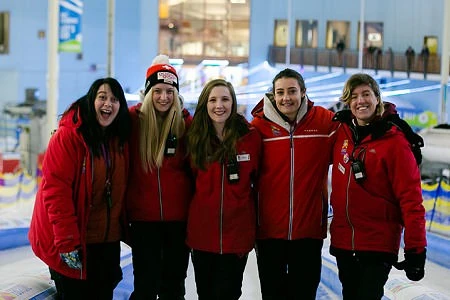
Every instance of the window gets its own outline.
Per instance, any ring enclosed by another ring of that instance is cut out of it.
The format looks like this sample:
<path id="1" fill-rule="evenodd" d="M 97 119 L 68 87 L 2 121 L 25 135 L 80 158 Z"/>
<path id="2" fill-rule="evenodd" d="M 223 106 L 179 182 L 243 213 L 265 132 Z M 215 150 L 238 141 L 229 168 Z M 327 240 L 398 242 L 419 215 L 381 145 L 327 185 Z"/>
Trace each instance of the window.
<path id="1" fill-rule="evenodd" d="M 7 12 L 0 12 L 0 54 L 5 54 L 9 53 L 9 13 Z"/>
<path id="2" fill-rule="evenodd" d="M 288 24 L 287 20 L 275 20 L 274 37 L 274 46 L 279 47 L 285 47 L 287 46 L 288 34 Z"/>
<path id="3" fill-rule="evenodd" d="M 364 25 L 364 39 L 363 44 L 365 48 L 369 49 L 383 48 L 383 41 L 384 27 L 382 22 L 365 22 Z M 357 45 L 359 45 L 359 32 L 360 24 L 358 21 L 358 28 Z"/>
<path id="4" fill-rule="evenodd" d="M 248 56 L 249 50 L 249 20 L 243 20 L 241 21 L 237 20 L 230 23 L 229 30 L 229 36 L 234 38 L 229 40 L 228 49 L 229 51 L 229 55 L 237 57 L 244 57 Z"/>
<path id="5" fill-rule="evenodd" d="M 206 30 L 204 30 L 204 35 L 205 39 L 204 46 L 204 54 L 209 57 L 227 57 L 228 41 L 228 22 L 225 20 L 212 20 L 210 19 L 206 21 Z"/>
<path id="6" fill-rule="evenodd" d="M 425 36 L 424 39 L 424 45 L 428 45 L 427 46 L 429 50 L 429 54 L 435 54 L 437 53 L 438 45 L 438 40 L 437 36 Z"/>
<path id="7" fill-rule="evenodd" d="M 370 43 L 368 44 L 378 48 L 383 48 L 383 23 L 375 22 L 365 22 L 366 40 Z"/>
<path id="8" fill-rule="evenodd" d="M 296 23 L 296 47 L 311 48 L 317 48 L 318 44 L 318 20 L 297 20 Z"/>
<path id="9" fill-rule="evenodd" d="M 159 0 L 160 10 L 159 53 L 168 53 L 171 57 L 180 57 L 191 56 L 195 57 L 228 58 L 246 59 L 248 57 L 249 43 L 249 18 L 250 14 L 249 9 L 250 5 L 248 1 L 210 0 L 186 0 L 182 1 L 170 0 Z"/>
<path id="10" fill-rule="evenodd" d="M 346 21 L 328 21 L 327 24 L 326 43 L 325 47 L 329 49 L 336 48 L 337 43 L 342 40 L 344 43 L 344 47 L 348 49 L 349 42 L 348 37 L 349 39 L 350 26 L 350 22 Z"/>

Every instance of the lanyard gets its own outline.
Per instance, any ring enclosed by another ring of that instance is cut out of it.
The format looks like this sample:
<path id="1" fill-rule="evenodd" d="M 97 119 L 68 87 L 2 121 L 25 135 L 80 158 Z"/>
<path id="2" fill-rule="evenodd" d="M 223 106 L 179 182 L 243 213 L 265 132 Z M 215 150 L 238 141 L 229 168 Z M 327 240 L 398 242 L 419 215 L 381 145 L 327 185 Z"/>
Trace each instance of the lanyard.
<path id="1" fill-rule="evenodd" d="M 102 150 L 102 154 L 105 161 L 106 167 L 106 174 L 105 187 L 104 194 L 109 208 L 113 207 L 112 206 L 112 195 L 111 191 L 112 191 L 111 181 L 112 171 L 111 173 L 112 166 L 112 162 L 109 150 L 108 151 L 108 146 L 105 146 L 105 144 L 102 144 L 101 148 Z"/>

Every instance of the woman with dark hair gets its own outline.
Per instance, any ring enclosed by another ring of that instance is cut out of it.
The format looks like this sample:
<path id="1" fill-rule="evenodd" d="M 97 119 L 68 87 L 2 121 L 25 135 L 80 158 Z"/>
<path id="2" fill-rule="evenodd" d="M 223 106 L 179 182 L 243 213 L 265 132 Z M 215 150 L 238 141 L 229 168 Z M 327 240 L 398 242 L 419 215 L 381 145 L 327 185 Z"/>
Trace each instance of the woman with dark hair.
<path id="1" fill-rule="evenodd" d="M 221 299 L 234 300 L 240 298 L 244 271 L 249 253 L 254 247 L 256 226 L 254 189 L 261 151 L 261 136 L 237 111 L 237 102 L 235 93 L 231 83 L 221 79 L 216 79 L 207 83 L 201 92 L 188 136 L 188 152 L 196 181 L 195 192 L 189 209 L 187 235 L 187 243 L 192 249 L 192 257 L 199 300 Z"/>
<path id="2" fill-rule="evenodd" d="M 334 134 L 338 124 L 332 122 L 333 113 L 325 108 L 315 105 L 307 96 L 305 83 L 301 74 L 294 70 L 288 68 L 279 72 L 273 79 L 272 92 L 266 94 L 253 111 L 254 118 L 252 123 L 261 133 L 263 140 L 263 155 L 258 186 L 258 220 L 256 250 L 262 300 L 315 299 L 321 275 L 321 251 L 327 228 L 328 198 L 327 183 Z"/>
<path id="3" fill-rule="evenodd" d="M 58 128 L 52 136 L 47 147 L 42 168 L 42 179 L 37 194 L 29 234 L 29 238 L 34 254 L 49 266 L 51 278 L 55 281 L 58 299 L 112 299 L 114 289 L 122 278 L 120 263 L 120 242 L 123 232 L 122 216 L 125 191 L 128 174 L 128 148 L 127 141 L 130 133 L 131 123 L 124 92 L 119 82 L 112 78 L 97 79 L 91 86 L 87 94 L 76 101 L 63 113 Z"/>
<path id="4" fill-rule="evenodd" d="M 416 148 L 423 144 L 414 134 L 406 123 L 395 114 L 385 109 L 389 107 L 383 103 L 378 83 L 368 74 L 358 73 L 352 75 L 345 84 L 341 99 L 350 109 L 337 112 L 333 120 L 342 125 L 338 129 L 333 152 L 332 190 L 330 202 L 333 209 L 333 217 L 330 228 L 331 241 L 330 252 L 336 258 L 339 275 L 342 286 L 343 299 L 382 299 L 384 292 L 384 286 L 393 265 L 405 270 L 407 278 L 416 281 L 423 279 L 426 253 L 425 210 L 422 203 L 421 179 L 418 164 L 420 160 Z M 398 255 L 402 233 L 404 242 L 405 261 L 397 264 Z"/>

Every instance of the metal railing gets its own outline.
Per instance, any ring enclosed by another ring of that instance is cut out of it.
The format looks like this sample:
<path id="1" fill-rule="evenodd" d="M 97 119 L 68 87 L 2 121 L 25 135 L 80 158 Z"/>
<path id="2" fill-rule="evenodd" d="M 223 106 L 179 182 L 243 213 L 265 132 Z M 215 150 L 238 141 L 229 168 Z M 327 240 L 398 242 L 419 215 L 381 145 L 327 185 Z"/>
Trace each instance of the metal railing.
<path id="1" fill-rule="evenodd" d="M 332 67 L 353 68 L 358 68 L 358 51 L 350 49 L 344 51 L 340 54 L 335 49 L 319 48 L 293 48 L 290 48 L 290 64 L 304 65 L 319 66 L 328 66 L 331 72 Z M 404 52 L 384 51 L 376 51 L 372 53 L 366 52 L 363 56 L 363 69 L 386 70 L 391 72 L 392 76 L 394 72 L 408 72 L 407 59 Z M 434 74 L 440 74 L 440 69 L 441 59 L 440 55 L 429 55 L 428 59 L 424 59 L 420 54 L 416 54 L 412 60 L 410 72 L 424 73 L 425 79 L 427 73 Z M 268 55 L 268 60 L 269 64 L 282 63 L 286 63 L 286 47 L 281 47 L 269 46 Z"/>
<path id="2" fill-rule="evenodd" d="M 4 113 L 0 117 L 0 153 L 5 152 L 12 151 L 12 150 L 17 142 L 16 123 L 16 121 L 11 118 L 7 117 Z"/>

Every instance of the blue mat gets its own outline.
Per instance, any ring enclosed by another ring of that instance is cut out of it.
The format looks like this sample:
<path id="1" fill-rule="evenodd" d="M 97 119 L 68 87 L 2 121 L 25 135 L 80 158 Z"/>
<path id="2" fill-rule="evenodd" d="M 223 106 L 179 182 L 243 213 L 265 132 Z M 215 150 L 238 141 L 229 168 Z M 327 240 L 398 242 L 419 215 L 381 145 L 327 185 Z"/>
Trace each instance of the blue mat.
<path id="1" fill-rule="evenodd" d="M 4 229 L 0 230 L 0 251 L 3 250 L 19 247 L 29 245 L 28 236 L 27 237 L 29 229 L 30 228 L 12 228 L 10 229 Z"/>

